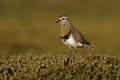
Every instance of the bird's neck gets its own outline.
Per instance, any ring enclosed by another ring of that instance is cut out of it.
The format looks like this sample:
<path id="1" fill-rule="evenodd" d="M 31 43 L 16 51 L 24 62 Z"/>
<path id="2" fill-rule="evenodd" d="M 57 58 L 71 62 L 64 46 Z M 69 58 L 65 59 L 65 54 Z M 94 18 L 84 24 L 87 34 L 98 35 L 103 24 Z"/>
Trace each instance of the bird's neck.
<path id="1" fill-rule="evenodd" d="M 69 22 L 66 22 L 60 25 L 65 28 L 70 28 L 72 24 L 68 21 Z"/>

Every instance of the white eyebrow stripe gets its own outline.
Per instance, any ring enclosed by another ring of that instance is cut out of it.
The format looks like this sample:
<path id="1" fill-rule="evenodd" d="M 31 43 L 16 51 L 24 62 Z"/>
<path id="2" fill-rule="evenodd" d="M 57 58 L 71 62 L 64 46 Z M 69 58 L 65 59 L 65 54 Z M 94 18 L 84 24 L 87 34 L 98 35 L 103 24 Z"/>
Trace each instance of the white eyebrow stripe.
<path id="1" fill-rule="evenodd" d="M 61 17 L 64 18 L 69 18 L 67 17 L 63 16 L 65 17 Z"/>

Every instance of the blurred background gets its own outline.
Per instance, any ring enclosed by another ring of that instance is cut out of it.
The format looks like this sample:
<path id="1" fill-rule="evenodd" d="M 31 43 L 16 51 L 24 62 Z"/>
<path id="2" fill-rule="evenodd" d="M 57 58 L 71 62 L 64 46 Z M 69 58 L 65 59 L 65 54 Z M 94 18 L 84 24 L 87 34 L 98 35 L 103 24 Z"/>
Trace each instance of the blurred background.
<path id="1" fill-rule="evenodd" d="M 97 50 L 93 52 L 92 50 L 86 48 L 80 49 L 79 50 L 80 53 L 83 54 L 91 53 L 106 54 L 113 56 L 120 56 L 120 4 L 120 0 L 0 0 L 0 55 L 17 54 L 22 53 L 27 54 L 25 53 L 42 54 L 57 54 L 61 53 L 65 54 L 70 52 L 67 46 L 63 45 L 61 41 L 60 40 L 59 33 L 60 25 L 55 23 L 59 16 L 64 14 L 69 16 L 74 26 L 75 26 L 80 30 L 87 40 L 88 40 L 96 44 L 97 48 Z"/>

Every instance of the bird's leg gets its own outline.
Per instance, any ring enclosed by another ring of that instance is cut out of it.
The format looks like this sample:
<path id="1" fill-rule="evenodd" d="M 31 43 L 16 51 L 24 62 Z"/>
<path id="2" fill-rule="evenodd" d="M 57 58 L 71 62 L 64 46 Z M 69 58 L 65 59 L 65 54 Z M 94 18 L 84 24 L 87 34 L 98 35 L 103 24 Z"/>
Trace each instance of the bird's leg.
<path id="1" fill-rule="evenodd" d="M 71 54 L 72 52 L 72 50 L 70 46 L 69 45 L 69 50 Z"/>
<path id="2" fill-rule="evenodd" d="M 76 54 L 78 51 L 76 46 L 75 49 Z"/>

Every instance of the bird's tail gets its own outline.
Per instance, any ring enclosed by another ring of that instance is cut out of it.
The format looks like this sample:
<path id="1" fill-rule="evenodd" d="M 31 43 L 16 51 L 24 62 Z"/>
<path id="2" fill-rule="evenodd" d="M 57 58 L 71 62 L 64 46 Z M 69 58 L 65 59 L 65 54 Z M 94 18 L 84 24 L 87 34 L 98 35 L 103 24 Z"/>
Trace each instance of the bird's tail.
<path id="1" fill-rule="evenodd" d="M 86 47 L 94 49 L 96 46 L 94 44 L 90 43 L 91 44 L 84 44 L 85 46 Z"/>

